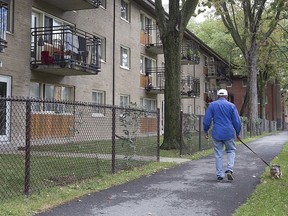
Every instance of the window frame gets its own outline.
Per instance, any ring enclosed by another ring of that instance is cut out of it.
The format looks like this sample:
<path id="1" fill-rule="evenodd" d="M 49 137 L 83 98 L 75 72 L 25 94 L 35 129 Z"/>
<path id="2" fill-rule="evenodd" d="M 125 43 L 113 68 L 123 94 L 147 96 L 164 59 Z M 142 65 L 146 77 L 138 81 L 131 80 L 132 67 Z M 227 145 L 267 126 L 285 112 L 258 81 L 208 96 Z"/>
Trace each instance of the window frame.
<path id="1" fill-rule="evenodd" d="M 242 87 L 247 87 L 247 78 L 242 78 Z"/>
<path id="2" fill-rule="evenodd" d="M 6 32 L 13 33 L 14 31 L 14 0 L 0 0 L 0 3 L 4 4 L 2 5 L 6 4 L 7 6 L 6 24 Z"/>
<path id="3" fill-rule="evenodd" d="M 156 99 L 146 98 L 141 98 L 141 105 L 145 110 L 152 111 L 152 112 L 157 111 L 157 101 Z M 149 106 L 147 109 L 147 103 L 150 103 L 148 104 Z M 153 101 L 153 105 L 152 103 Z"/>
<path id="4" fill-rule="evenodd" d="M 125 94 L 121 94 L 120 97 L 120 102 L 119 107 L 124 108 L 129 107 L 130 103 L 130 95 Z M 125 103 L 123 103 L 123 99 L 125 98 L 126 99 Z"/>
<path id="5" fill-rule="evenodd" d="M 153 25 L 154 21 L 155 23 L 154 19 L 143 12 L 140 12 L 140 16 L 141 28 L 142 31 L 146 32 L 146 27 L 149 25 Z"/>
<path id="6" fill-rule="evenodd" d="M 148 57 L 144 55 L 140 55 L 140 74 L 144 75 L 148 75 L 146 73 L 146 71 L 148 64 L 151 64 L 150 68 L 151 66 L 151 68 L 156 67 L 156 60 L 152 58 Z M 149 62 L 151 63 L 148 63 Z"/>
<path id="7" fill-rule="evenodd" d="M 125 0 L 121 0 L 120 15 L 121 19 L 127 22 L 130 22 L 130 5 L 129 1 Z M 123 9 L 125 9 L 124 12 L 126 13 L 123 13 Z"/>
<path id="8" fill-rule="evenodd" d="M 106 108 L 100 106 L 104 106 L 105 106 L 106 100 L 106 93 L 105 91 L 97 90 L 92 90 L 92 101 L 93 105 L 101 105 L 99 106 L 95 106 L 95 107 L 93 106 L 93 108 L 92 117 L 101 117 L 105 116 L 105 109 Z M 93 94 L 96 94 L 96 96 L 99 95 L 97 96 L 101 95 L 101 98 L 97 98 L 101 100 L 99 101 L 94 100 Z"/>
<path id="9" fill-rule="evenodd" d="M 74 101 L 75 99 L 75 88 L 74 86 L 70 86 L 58 84 L 45 83 L 37 82 L 31 82 L 30 85 L 30 97 L 32 98 L 44 100 L 58 101 Z M 50 114 L 57 113 L 66 114 L 71 112 L 66 110 L 65 108 L 66 104 L 51 104 L 43 102 L 44 103 L 36 102 L 32 104 L 32 112 L 35 113 L 52 113 Z M 71 89 L 70 90 L 70 95 L 71 99 L 67 100 L 67 98 L 63 98 L 63 92 L 65 88 Z M 50 88 L 51 86 L 52 94 L 51 98 L 47 98 L 45 94 L 49 91 L 48 87 Z M 38 88 L 36 88 L 32 89 L 34 84 L 38 84 Z M 38 91 L 37 93 L 32 91 L 34 90 Z"/>
<path id="10" fill-rule="evenodd" d="M 95 33 L 95 34 L 100 40 L 100 57 L 102 62 L 106 62 L 106 38 Z"/>
<path id="11" fill-rule="evenodd" d="M 120 67 L 126 69 L 128 69 L 129 71 L 130 67 L 130 48 L 123 46 L 121 46 L 120 49 Z M 127 52 L 127 65 L 124 65 L 124 61 L 123 54 L 126 54 L 122 52 L 124 51 L 122 50 L 126 50 Z"/>

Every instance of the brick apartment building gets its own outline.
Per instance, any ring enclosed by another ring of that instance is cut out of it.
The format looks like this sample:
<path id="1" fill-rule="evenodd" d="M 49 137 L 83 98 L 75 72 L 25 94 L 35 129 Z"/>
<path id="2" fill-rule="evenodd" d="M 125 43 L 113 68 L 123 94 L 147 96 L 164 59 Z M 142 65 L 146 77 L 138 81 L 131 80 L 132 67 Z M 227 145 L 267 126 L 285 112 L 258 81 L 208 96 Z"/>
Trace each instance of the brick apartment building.
<path id="1" fill-rule="evenodd" d="M 113 1 L 101 0 L 0 0 L 0 88 L 2 97 L 28 97 L 57 100 L 91 102 L 97 104 L 113 104 L 119 106 L 126 106 L 131 102 L 135 102 L 140 106 L 150 110 L 160 109 L 163 129 L 164 103 L 164 80 L 165 66 L 162 46 L 155 18 L 155 7 L 152 0 L 115 0 L 115 9 Z M 226 82 L 229 78 L 229 64 L 222 58 L 193 34 L 187 30 L 185 34 L 182 49 L 182 110 L 187 113 L 204 114 L 206 106 L 206 97 L 214 98 L 217 88 L 226 88 Z M 40 113 L 45 113 L 51 117 L 66 112 L 65 107 L 55 106 L 42 106 L 33 111 Z M 1 130 L 0 141 L 7 141 L 9 130 Z M 5 113 L 10 113 L 10 110 L 2 110 L 1 121 L 7 123 Z M 96 113 L 92 118 L 98 118 L 102 113 Z M 192 51 L 193 57 L 189 56 Z"/>
<path id="2" fill-rule="evenodd" d="M 284 117 L 283 119 L 283 113 L 285 113 L 285 102 L 282 97 L 281 95 L 280 84 L 276 82 L 272 83 L 271 81 L 270 83 L 268 83 L 265 89 L 265 118 L 270 121 L 275 121 L 277 122 L 277 126 L 278 128 L 282 128 L 286 126 L 286 121 Z M 230 96 L 229 100 L 235 104 L 239 112 L 240 112 L 244 99 L 246 92 L 247 77 L 240 75 L 232 75 L 231 77 L 232 83 L 227 85 L 227 89 L 229 92 Z M 260 104 L 258 103 L 259 104 L 258 109 L 258 113 L 260 113 Z M 246 113 L 247 116 L 247 110 L 243 111 Z"/>

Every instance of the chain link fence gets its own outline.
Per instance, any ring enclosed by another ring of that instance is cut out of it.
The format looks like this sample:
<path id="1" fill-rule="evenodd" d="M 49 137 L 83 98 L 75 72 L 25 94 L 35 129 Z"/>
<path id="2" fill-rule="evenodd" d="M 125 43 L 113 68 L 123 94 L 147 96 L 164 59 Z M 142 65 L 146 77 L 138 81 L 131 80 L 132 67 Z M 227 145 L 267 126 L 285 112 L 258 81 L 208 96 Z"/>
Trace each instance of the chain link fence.
<path id="1" fill-rule="evenodd" d="M 201 151 L 206 149 L 213 148 L 211 134 L 209 139 L 205 139 L 204 135 L 203 124 L 203 120 L 204 116 L 200 115 L 190 114 L 181 112 L 182 132 L 182 146 L 180 146 L 180 155 L 191 154 Z M 258 119 L 256 126 L 256 136 L 266 133 L 277 131 L 277 122 L 268 120 Z M 251 137 L 251 132 L 249 126 L 247 117 L 241 117 L 242 128 L 239 136 L 243 139 Z"/>
<path id="2" fill-rule="evenodd" d="M 27 195 L 48 187 L 61 186 L 81 181 L 86 179 L 116 172 L 121 170 L 143 165 L 152 161 L 159 161 L 159 111 L 151 112 L 131 107 L 124 108 L 108 106 L 102 106 L 86 103 L 77 103 L 21 98 L 0 98 L 0 177 L 1 181 L 0 188 L 0 200 L 23 194 Z"/>

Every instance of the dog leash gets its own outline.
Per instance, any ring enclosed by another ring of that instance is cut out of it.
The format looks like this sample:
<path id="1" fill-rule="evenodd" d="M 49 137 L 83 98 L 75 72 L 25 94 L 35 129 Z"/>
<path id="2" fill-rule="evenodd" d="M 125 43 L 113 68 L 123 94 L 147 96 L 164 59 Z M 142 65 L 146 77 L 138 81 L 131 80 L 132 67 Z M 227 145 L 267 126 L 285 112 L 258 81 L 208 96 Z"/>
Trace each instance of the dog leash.
<path id="1" fill-rule="evenodd" d="M 245 143 L 239 138 L 237 139 L 243 144 L 251 151 L 264 162 L 267 166 L 272 167 L 262 158 L 254 151 Z"/>

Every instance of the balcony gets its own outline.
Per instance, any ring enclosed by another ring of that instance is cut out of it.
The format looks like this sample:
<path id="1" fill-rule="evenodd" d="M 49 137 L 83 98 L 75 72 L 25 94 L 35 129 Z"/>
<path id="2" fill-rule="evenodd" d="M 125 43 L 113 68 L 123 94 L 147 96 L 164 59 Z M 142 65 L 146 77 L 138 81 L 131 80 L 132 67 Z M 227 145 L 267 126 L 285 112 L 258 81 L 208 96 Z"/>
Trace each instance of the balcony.
<path id="1" fill-rule="evenodd" d="M 148 25 L 146 26 L 145 37 L 145 45 L 147 49 L 151 52 L 155 54 L 163 54 L 163 46 L 162 42 L 160 38 L 160 33 L 158 27 L 155 25 Z"/>
<path id="2" fill-rule="evenodd" d="M 93 9 L 97 8 L 101 5 L 101 1 L 99 0 L 41 0 L 43 1 L 58 8 L 59 8 L 64 11 L 83 10 L 89 9 Z"/>
<path id="3" fill-rule="evenodd" d="M 184 98 L 195 98 L 200 96 L 200 80 L 199 78 L 195 78 L 191 76 L 182 76 L 181 83 L 181 97 Z"/>
<path id="4" fill-rule="evenodd" d="M 184 65 L 196 65 L 200 63 L 200 59 L 199 46 L 195 44 L 192 42 L 191 42 L 184 45 L 182 45 L 181 50 L 181 64 Z"/>
<path id="5" fill-rule="evenodd" d="M 204 67 L 204 73 L 208 79 L 217 79 L 217 81 L 224 82 L 231 82 L 230 73 L 230 72 L 229 68 L 222 65 L 218 62 L 219 63 L 215 62 L 214 63 L 214 59 L 215 58 L 211 57 L 207 60 L 207 66 Z"/>
<path id="6" fill-rule="evenodd" d="M 96 36 L 72 27 L 68 25 L 63 26 L 43 27 L 32 28 L 31 49 L 31 70 L 36 71 L 53 74 L 61 76 L 90 75 L 97 75 L 101 68 L 100 49 L 100 40 Z"/>
<path id="7" fill-rule="evenodd" d="M 145 88 L 146 92 L 157 94 L 164 94 L 165 78 L 165 68 L 163 67 L 155 67 L 151 68 L 146 68 L 145 84 Z"/>

